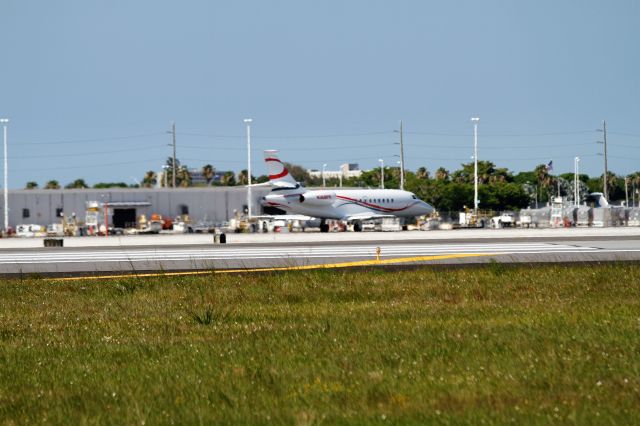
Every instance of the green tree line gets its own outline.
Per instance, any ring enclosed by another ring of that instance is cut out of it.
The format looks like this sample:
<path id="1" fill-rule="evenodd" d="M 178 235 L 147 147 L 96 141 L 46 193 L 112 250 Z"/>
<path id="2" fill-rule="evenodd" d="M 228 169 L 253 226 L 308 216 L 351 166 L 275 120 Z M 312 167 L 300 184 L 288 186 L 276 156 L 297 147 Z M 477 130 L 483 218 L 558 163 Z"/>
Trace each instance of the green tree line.
<path id="1" fill-rule="evenodd" d="M 532 170 L 515 174 L 506 168 L 500 168 L 490 161 L 478 161 L 478 175 L 480 208 L 486 210 L 518 210 L 529 206 L 544 205 L 556 195 L 573 197 L 573 173 L 552 175 L 545 164 L 540 164 Z M 453 172 L 441 167 L 432 172 L 423 167 L 413 171 L 405 170 L 405 188 L 442 211 L 457 211 L 473 206 L 474 184 L 474 163 L 468 162 Z M 173 159 L 169 157 L 160 176 L 154 171 L 147 171 L 139 183 L 129 184 L 122 182 L 104 182 L 93 184 L 93 188 L 116 188 L 139 187 L 173 186 Z M 610 172 L 606 181 L 610 201 L 622 200 L 640 187 L 640 170 L 624 177 Z M 226 171 L 214 180 L 216 169 L 208 163 L 200 171 L 204 181 L 200 186 L 224 186 L 247 185 L 248 174 L 246 169 L 237 173 Z M 346 187 L 380 188 L 382 176 L 380 167 L 364 172 L 358 177 L 344 179 L 342 185 Z M 579 174 L 579 192 L 582 199 L 591 192 L 603 192 L 603 176 L 595 177 Z M 310 177 L 306 169 L 296 164 L 285 163 L 293 177 L 304 185 L 310 187 L 322 186 L 322 177 Z M 181 187 L 195 187 L 190 169 L 176 160 L 176 186 Z M 384 188 L 400 188 L 400 167 L 384 167 Z M 84 179 L 77 179 L 64 186 L 68 189 L 90 188 Z M 43 189 L 60 189 L 61 185 L 55 180 L 50 180 L 44 185 Z M 326 187 L 337 187 L 340 183 L 338 178 L 326 178 Z M 252 176 L 252 183 L 266 182 L 268 177 L 263 175 L 258 177 Z M 26 184 L 26 189 L 38 188 L 37 182 L 31 181 Z"/>

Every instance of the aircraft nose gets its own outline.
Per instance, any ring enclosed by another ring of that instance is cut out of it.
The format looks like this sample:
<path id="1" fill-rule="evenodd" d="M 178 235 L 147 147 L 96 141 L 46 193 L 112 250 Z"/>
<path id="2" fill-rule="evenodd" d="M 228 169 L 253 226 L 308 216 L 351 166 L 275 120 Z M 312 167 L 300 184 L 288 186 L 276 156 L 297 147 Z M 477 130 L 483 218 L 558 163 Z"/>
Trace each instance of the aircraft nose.
<path id="1" fill-rule="evenodd" d="M 420 205 L 420 210 L 422 211 L 421 215 L 431 214 L 435 209 L 430 205 L 427 203 L 423 201 L 422 201 Z"/>

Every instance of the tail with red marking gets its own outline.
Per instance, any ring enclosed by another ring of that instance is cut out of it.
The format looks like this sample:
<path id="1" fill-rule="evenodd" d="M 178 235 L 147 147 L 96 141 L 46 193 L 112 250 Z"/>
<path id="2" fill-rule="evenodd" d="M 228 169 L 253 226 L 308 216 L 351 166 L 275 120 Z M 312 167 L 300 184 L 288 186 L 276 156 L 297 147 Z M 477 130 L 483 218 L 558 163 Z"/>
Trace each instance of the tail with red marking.
<path id="1" fill-rule="evenodd" d="M 278 150 L 265 150 L 264 152 L 265 160 L 267 167 L 269 178 L 269 183 L 273 186 L 280 188 L 294 189 L 299 188 L 299 185 L 291 175 L 288 170 L 278 157 Z"/>

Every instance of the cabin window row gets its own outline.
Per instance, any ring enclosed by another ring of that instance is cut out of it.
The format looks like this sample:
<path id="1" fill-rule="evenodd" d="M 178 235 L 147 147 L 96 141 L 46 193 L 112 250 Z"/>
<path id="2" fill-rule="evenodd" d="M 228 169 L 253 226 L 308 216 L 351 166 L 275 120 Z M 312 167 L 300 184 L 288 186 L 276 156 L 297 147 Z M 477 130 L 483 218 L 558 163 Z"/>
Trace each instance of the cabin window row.
<path id="1" fill-rule="evenodd" d="M 365 202 L 384 203 L 393 203 L 394 201 L 394 199 L 372 199 L 370 200 L 360 199 L 357 201 L 361 202 Z"/>

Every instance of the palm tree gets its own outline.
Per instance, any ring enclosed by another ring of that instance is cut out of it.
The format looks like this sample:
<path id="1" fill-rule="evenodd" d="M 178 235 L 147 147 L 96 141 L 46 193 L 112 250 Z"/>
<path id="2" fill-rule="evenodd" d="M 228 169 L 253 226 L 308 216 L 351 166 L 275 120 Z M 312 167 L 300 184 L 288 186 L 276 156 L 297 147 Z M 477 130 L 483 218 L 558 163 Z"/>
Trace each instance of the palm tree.
<path id="1" fill-rule="evenodd" d="M 439 167 L 436 171 L 435 175 L 435 179 L 437 180 L 448 181 L 449 179 L 449 171 L 447 170 L 443 167 Z"/>
<path id="2" fill-rule="evenodd" d="M 640 190 L 640 171 L 636 172 L 629 175 L 629 182 L 630 188 L 632 192 L 632 200 L 637 200 L 637 196 L 636 195 L 639 188 Z"/>
<path id="3" fill-rule="evenodd" d="M 620 183 L 619 181 L 619 177 L 614 173 L 608 170 L 607 175 L 607 193 L 610 199 L 614 199 L 615 195 L 614 195 L 617 185 L 618 187 Z M 605 181 L 604 180 L 604 173 L 601 177 L 601 182 Z"/>
<path id="4" fill-rule="evenodd" d="M 544 164 L 540 164 L 533 170 L 536 176 L 539 184 L 541 188 L 545 189 L 548 195 L 551 193 L 551 188 L 555 186 L 556 180 L 553 176 L 549 174 L 549 167 Z"/>
<path id="5" fill-rule="evenodd" d="M 34 181 L 30 181 L 26 183 L 26 185 L 25 189 L 37 189 L 38 187 L 38 183 Z"/>
<path id="6" fill-rule="evenodd" d="M 241 185 L 247 185 L 248 183 L 248 171 L 245 169 L 239 172 L 237 176 L 237 183 Z"/>
<path id="7" fill-rule="evenodd" d="M 430 174 L 428 170 L 424 167 L 420 167 L 416 172 L 416 177 L 421 180 L 427 180 L 430 178 Z"/>
<path id="8" fill-rule="evenodd" d="M 539 164 L 534 170 L 534 172 L 537 178 L 538 182 L 539 185 L 544 186 L 548 184 L 549 178 L 549 173 L 547 165 L 543 164 Z"/>
<path id="9" fill-rule="evenodd" d="M 58 181 L 56 180 L 51 180 L 47 182 L 44 188 L 45 189 L 60 189 L 60 185 Z"/>
<path id="10" fill-rule="evenodd" d="M 215 171 L 214 167 L 210 164 L 208 164 L 202 167 L 202 174 L 204 178 L 205 178 L 208 185 L 210 184 L 213 179 L 215 175 Z"/>
<path id="11" fill-rule="evenodd" d="M 142 186 L 146 188 L 151 188 L 156 186 L 157 182 L 157 175 L 153 170 L 152 172 L 151 170 L 146 172 L 143 178 L 142 182 Z"/>
<path id="12" fill-rule="evenodd" d="M 165 164 L 166 164 L 165 170 L 167 186 L 172 186 L 173 178 L 173 157 L 168 157 Z M 176 159 L 176 185 L 179 185 L 179 170 L 181 166 L 179 159 Z"/>
<path id="13" fill-rule="evenodd" d="M 177 173 L 176 178 L 179 183 L 177 184 L 181 187 L 187 187 L 191 186 L 191 175 L 187 167 L 183 165 L 177 171 Z"/>
<path id="14" fill-rule="evenodd" d="M 79 178 L 81 179 L 77 179 L 70 183 L 65 186 L 66 189 L 81 189 L 88 188 L 88 186 L 84 180 L 84 179 Z"/>
<path id="15" fill-rule="evenodd" d="M 221 184 L 224 186 L 233 186 L 236 184 L 234 172 L 227 172 L 222 176 L 221 180 Z"/>

